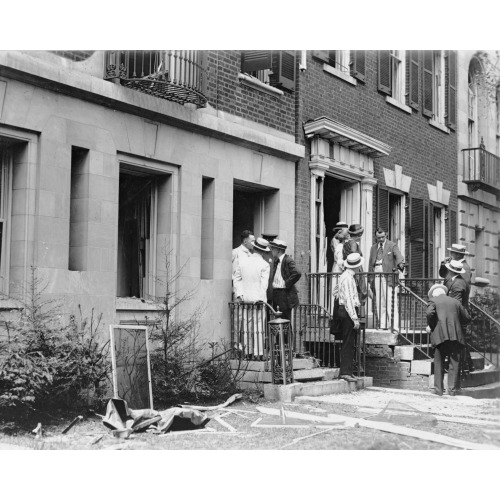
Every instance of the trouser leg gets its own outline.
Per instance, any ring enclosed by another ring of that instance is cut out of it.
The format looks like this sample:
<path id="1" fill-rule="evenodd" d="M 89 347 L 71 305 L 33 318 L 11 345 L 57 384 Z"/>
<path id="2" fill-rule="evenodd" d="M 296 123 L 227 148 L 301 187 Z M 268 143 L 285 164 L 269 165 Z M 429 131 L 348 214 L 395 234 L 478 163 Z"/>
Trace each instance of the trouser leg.
<path id="1" fill-rule="evenodd" d="M 352 375 L 353 360 L 354 342 L 355 338 L 354 323 L 343 306 L 339 307 L 340 328 L 342 333 L 342 345 L 340 367 L 339 376 L 348 375 Z"/>
<path id="2" fill-rule="evenodd" d="M 434 354 L 434 387 L 441 395 L 443 392 L 443 388 L 444 366 L 444 359 L 446 355 L 446 349 L 443 344 L 439 344 L 435 349 Z"/>
<path id="3" fill-rule="evenodd" d="M 455 391 L 460 387 L 458 387 L 460 359 L 461 357 L 461 350 L 462 346 L 457 342 L 453 341 L 455 342 L 450 342 L 450 347 L 448 351 L 449 360 L 448 379 L 448 391 Z"/>
<path id="4" fill-rule="evenodd" d="M 399 325 L 398 318 L 399 320 L 398 305 L 397 295 L 398 293 L 398 287 L 387 286 L 386 304 L 387 318 L 387 327 L 389 328 L 391 323 L 391 319 L 393 316 L 393 328 L 399 331 Z M 394 310 L 392 310 L 392 305 L 394 301 Z"/>

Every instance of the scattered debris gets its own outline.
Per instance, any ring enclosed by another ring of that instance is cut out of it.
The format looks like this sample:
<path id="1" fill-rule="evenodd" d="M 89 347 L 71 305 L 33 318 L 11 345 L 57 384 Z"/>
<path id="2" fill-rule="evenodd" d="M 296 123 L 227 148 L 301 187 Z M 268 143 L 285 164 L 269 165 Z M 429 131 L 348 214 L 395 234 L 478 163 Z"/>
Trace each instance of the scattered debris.
<path id="1" fill-rule="evenodd" d="M 224 408 L 229 405 L 233 403 L 235 401 L 242 398 L 242 394 L 234 394 L 226 400 L 226 402 L 219 405 L 206 407 L 202 406 L 190 405 L 177 405 L 181 408 L 186 408 L 194 410 L 203 411 L 216 410 Z"/>
<path id="2" fill-rule="evenodd" d="M 236 429 L 228 423 L 223 420 L 220 416 L 217 415 L 212 418 L 216 421 L 221 425 L 226 428 L 231 432 L 237 432 L 237 429 Z"/>
<path id="3" fill-rule="evenodd" d="M 42 428 L 42 424 L 40 423 L 38 423 L 36 427 L 32 431 L 33 434 L 35 434 L 35 439 L 39 439 L 42 437 L 43 433 Z"/>
<path id="4" fill-rule="evenodd" d="M 271 418 L 265 419 L 262 417 L 257 418 L 251 425 L 251 427 L 272 428 L 306 428 L 306 429 L 310 427 L 310 425 L 302 423 L 295 423 L 298 421 L 291 421 L 293 422 L 288 421 L 286 424 L 282 424 L 280 420 Z"/>
<path id="5" fill-rule="evenodd" d="M 311 415 L 303 413 L 293 412 L 287 412 L 287 417 L 293 418 L 304 421 L 313 422 L 325 423 L 330 425 L 335 424 L 345 424 L 350 417 L 334 416 L 328 415 L 328 417 L 325 417 L 317 415 Z M 257 407 L 256 409 L 260 412 L 269 415 L 276 415 L 281 416 L 281 410 L 265 407 Z"/>
<path id="6" fill-rule="evenodd" d="M 344 429 L 351 428 L 351 426 L 332 426 L 318 432 L 311 434 L 292 440 L 292 442 L 287 444 L 282 447 L 283 448 L 294 445 L 300 441 L 319 435 L 334 430 Z"/>
<path id="7" fill-rule="evenodd" d="M 437 423 L 437 418 L 431 414 L 418 410 L 407 404 L 393 400 L 391 400 L 377 415 L 370 417 L 365 417 L 366 420 L 370 420 L 391 423 L 401 425 L 424 425 L 435 426 Z"/>
<path id="8" fill-rule="evenodd" d="M 72 421 L 62 432 L 62 434 L 66 434 L 77 422 L 81 422 L 83 420 L 83 416 L 76 416 Z"/>
<path id="9" fill-rule="evenodd" d="M 104 438 L 104 434 L 99 436 L 98 435 L 95 439 L 94 438 L 90 444 L 93 445 L 97 444 L 98 443 Z"/>

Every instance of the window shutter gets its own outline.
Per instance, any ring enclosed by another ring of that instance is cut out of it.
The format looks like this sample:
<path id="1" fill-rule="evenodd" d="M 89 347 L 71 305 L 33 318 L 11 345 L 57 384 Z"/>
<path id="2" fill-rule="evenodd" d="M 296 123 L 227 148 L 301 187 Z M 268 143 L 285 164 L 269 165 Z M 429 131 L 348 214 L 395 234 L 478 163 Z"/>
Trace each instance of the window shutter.
<path id="1" fill-rule="evenodd" d="M 419 109 L 420 83 L 419 73 L 420 71 L 420 55 L 419 51 L 408 51 L 408 56 L 407 63 L 409 67 L 409 73 L 408 71 L 409 79 L 408 87 L 409 97 L 409 106 L 417 110 Z"/>
<path id="2" fill-rule="evenodd" d="M 427 223 L 426 222 L 425 240 L 424 244 L 425 252 L 425 270 L 426 272 L 424 276 L 432 278 L 434 277 L 433 267 L 434 263 L 433 261 L 434 253 L 434 207 L 425 202 L 424 203 L 424 208 L 425 214 L 424 219 Z"/>
<path id="3" fill-rule="evenodd" d="M 313 50 L 312 53 L 313 57 L 314 57 L 328 64 L 330 59 L 329 56 L 329 50 Z"/>
<path id="4" fill-rule="evenodd" d="M 456 51 L 448 51 L 448 55 L 447 59 L 448 63 L 448 70 L 447 75 L 448 79 L 447 92 L 447 116 L 446 123 L 448 127 L 454 130 L 456 129 L 456 86 L 457 81 L 456 70 L 456 64 L 457 58 Z"/>
<path id="5" fill-rule="evenodd" d="M 377 228 L 380 227 L 387 231 L 387 236 L 389 229 L 389 192 L 388 190 L 377 187 L 377 215 L 376 220 L 377 224 Z"/>
<path id="6" fill-rule="evenodd" d="M 410 233 L 410 278 L 421 278 L 425 276 L 424 269 L 424 242 L 425 236 L 424 201 L 425 200 L 411 197 L 410 214 L 411 226 Z"/>
<path id="7" fill-rule="evenodd" d="M 433 51 L 423 51 L 423 114 L 428 117 L 432 118 L 433 114 L 433 95 L 434 73 L 434 55 Z"/>
<path id="8" fill-rule="evenodd" d="M 449 213 L 450 243 L 450 248 L 452 243 L 457 243 L 457 212 L 453 210 L 450 210 Z"/>
<path id="9" fill-rule="evenodd" d="M 295 86 L 296 64 L 295 51 L 280 51 L 279 56 L 278 81 L 277 83 L 284 88 L 290 90 L 294 90 Z"/>
<path id="10" fill-rule="evenodd" d="M 263 70 L 271 68 L 271 59 L 272 51 L 242 51 L 242 72 L 249 73 L 255 71 Z"/>
<path id="11" fill-rule="evenodd" d="M 360 81 L 364 82 L 366 78 L 365 74 L 366 72 L 365 68 L 366 64 L 366 51 L 351 51 L 352 56 L 351 61 L 351 75 Z"/>
<path id="12" fill-rule="evenodd" d="M 391 75 L 392 61 L 390 51 L 378 51 L 378 90 L 386 94 L 392 95 L 392 73 Z"/>

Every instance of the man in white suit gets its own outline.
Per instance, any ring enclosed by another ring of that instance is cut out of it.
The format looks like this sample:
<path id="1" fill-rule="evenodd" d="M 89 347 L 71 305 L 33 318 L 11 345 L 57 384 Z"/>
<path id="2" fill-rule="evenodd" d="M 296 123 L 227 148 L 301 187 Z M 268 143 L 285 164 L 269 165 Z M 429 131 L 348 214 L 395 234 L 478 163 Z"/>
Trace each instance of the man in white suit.
<path id="1" fill-rule="evenodd" d="M 251 303 L 247 307 L 243 307 L 243 312 L 241 318 L 243 334 L 243 341 L 245 353 L 257 357 L 263 357 L 263 339 L 266 328 L 266 317 L 264 305 L 253 305 L 257 301 L 267 302 L 267 290 L 269 282 L 270 266 L 265 253 L 269 252 L 268 241 L 262 238 L 258 238 L 252 243 L 254 252 L 251 256 L 245 259 L 241 259 L 237 265 L 234 277 L 234 283 L 236 300 L 246 303 Z M 253 334 L 249 340 L 248 336 L 248 331 Z"/>

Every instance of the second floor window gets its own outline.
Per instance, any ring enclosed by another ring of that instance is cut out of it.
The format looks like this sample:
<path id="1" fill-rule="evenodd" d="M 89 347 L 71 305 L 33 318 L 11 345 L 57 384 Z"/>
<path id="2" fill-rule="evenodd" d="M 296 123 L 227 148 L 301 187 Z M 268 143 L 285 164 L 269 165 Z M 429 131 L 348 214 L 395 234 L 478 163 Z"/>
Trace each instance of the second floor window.
<path id="1" fill-rule="evenodd" d="M 295 86 L 295 80 L 296 64 L 295 51 L 242 51 L 241 56 L 241 72 L 254 78 L 267 85 L 283 88 L 289 90 L 294 90 Z"/>

